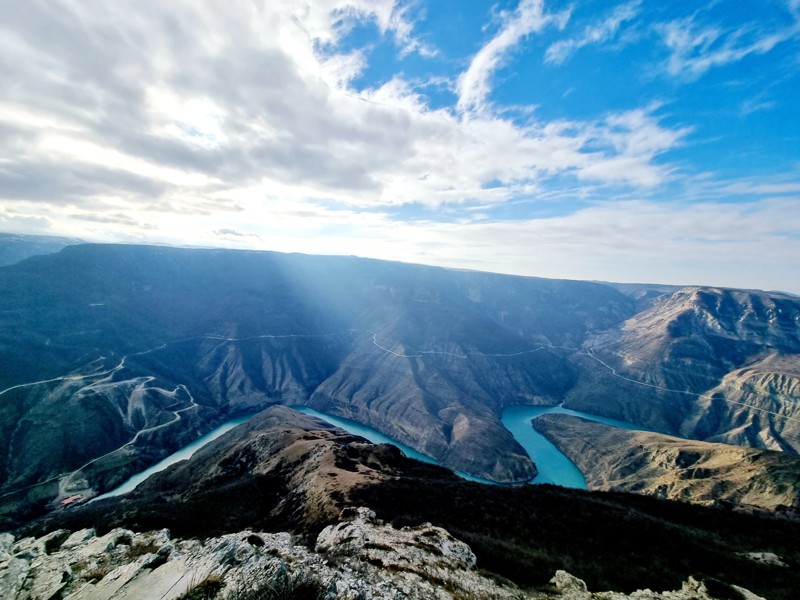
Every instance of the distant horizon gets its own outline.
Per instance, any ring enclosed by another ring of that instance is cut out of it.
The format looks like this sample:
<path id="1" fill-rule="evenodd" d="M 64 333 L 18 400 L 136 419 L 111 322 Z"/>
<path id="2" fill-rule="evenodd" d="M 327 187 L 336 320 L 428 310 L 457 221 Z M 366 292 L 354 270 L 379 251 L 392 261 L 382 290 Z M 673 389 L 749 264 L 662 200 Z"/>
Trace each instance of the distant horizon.
<path id="1" fill-rule="evenodd" d="M 350 258 L 388 262 L 458 271 L 481 273 L 505 276 L 604 284 L 625 286 L 690 288 L 712 288 L 780 294 L 800 298 L 800 292 L 795 293 L 787 290 L 710 284 L 704 283 L 675 283 L 659 281 L 619 281 L 603 279 L 585 279 L 565 277 L 555 277 L 497 271 L 490 271 L 483 269 L 404 260 L 400 258 L 383 258 L 354 254 L 272 250 L 267 248 L 237 248 L 217 246 L 162 243 L 151 241 L 94 241 L 62 235 L 0 231 L 0 235 L 37 236 L 73 240 L 72 245 L 88 244 L 97 245 L 120 245 L 160 247 L 193 250 L 224 250 L 246 252 L 255 252 Z"/>
<path id="2" fill-rule="evenodd" d="M 0 66 L 6 83 L 0 91 L 0 229 L 111 242 L 149 243 L 351 255 L 537 277 L 617 281 L 692 281 L 739 289 L 800 289 L 800 0 L 742 0 L 694 5 L 643 0 L 373 0 L 175 1 L 153 5 L 85 0 L 81 2 L 21 3 L 0 24 Z"/>

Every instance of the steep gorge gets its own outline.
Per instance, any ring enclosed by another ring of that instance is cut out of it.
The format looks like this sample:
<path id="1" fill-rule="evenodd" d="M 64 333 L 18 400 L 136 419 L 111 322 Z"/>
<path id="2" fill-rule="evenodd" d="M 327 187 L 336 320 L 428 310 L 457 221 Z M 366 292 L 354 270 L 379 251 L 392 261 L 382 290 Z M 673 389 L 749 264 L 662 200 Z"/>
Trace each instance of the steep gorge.
<path id="1" fill-rule="evenodd" d="M 0 268 L 0 497 L 6 514 L 30 503 L 42 508 L 61 491 L 93 493 L 105 490 L 230 417 L 253 412 L 273 403 L 302 404 L 369 425 L 453 468 L 501 482 L 529 480 L 536 467 L 499 420 L 503 408 L 517 404 L 558 405 L 643 424 L 667 434 L 798 452 L 798 357 L 800 353 L 800 299 L 752 291 L 654 286 L 620 286 L 475 273 L 353 258 L 137 246 L 79 245 Z"/>
<path id="2" fill-rule="evenodd" d="M 591 422 L 572 416 L 550 414 L 533 420 L 533 427 L 542 433 L 569 457 L 585 475 L 590 490 L 633 492 L 668 499 L 708 505 L 722 505 L 744 510 L 756 509 L 800 516 L 800 457 L 778 452 L 724 444 L 688 440 L 651 432 L 626 430 Z"/>

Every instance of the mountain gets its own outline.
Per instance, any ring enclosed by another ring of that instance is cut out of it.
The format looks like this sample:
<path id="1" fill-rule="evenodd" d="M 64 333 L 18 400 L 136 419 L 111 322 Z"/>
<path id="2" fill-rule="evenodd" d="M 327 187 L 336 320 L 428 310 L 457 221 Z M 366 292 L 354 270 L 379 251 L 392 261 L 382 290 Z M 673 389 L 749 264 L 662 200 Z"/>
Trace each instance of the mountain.
<path id="1" fill-rule="evenodd" d="M 307 565 L 320 577 L 342 581 L 348 572 L 369 584 L 383 580 L 382 588 L 424 590 L 426 582 L 436 590 L 412 594 L 408 597 L 531 597 L 585 589 L 566 574 L 558 575 L 553 589 L 546 586 L 560 568 L 568 570 L 594 590 L 677 589 L 690 577 L 701 582 L 711 598 L 736 597 L 735 585 L 772 599 L 792 598 L 800 581 L 800 555 L 797 550 L 798 521 L 681 504 L 628 494 L 578 491 L 550 486 L 490 486 L 462 480 L 445 469 L 406 458 L 393 446 L 373 444 L 285 407 L 273 406 L 203 448 L 190 459 L 151 477 L 132 493 L 62 510 L 23 527 L 5 547 L 20 560 L 8 562 L 22 574 L 14 581 L 49 582 L 58 589 L 75 589 L 94 579 L 87 591 L 103 599 L 125 585 L 152 593 L 172 585 L 187 586 L 186 573 L 196 571 L 195 585 L 214 571 L 233 582 L 237 569 L 260 557 L 284 559 L 293 578 Z"/>
<path id="2" fill-rule="evenodd" d="M 89 497 L 107 490 L 224 421 L 274 404 L 303 405 L 363 423 L 436 459 L 448 467 L 499 482 L 527 482 L 536 472 L 534 463 L 501 422 L 502 409 L 518 404 L 564 406 L 639 423 L 666 434 L 798 453 L 798 370 L 800 351 L 800 300 L 786 295 L 711 288 L 608 284 L 507 276 L 353 258 L 243 251 L 86 244 L 67 246 L 55 254 L 34 256 L 0 270 L 0 515 L 19 520 L 44 512 L 71 495 Z"/>
<path id="3" fill-rule="evenodd" d="M 556 403 L 576 377 L 565 349 L 580 343 L 589 328 L 606 328 L 631 312 L 631 300 L 603 285 L 497 276 L 350 258 L 133 246 L 80 245 L 0 269 L 0 345 L 2 410 L 0 414 L 2 491 L 18 489 L 79 468 L 106 454 L 107 470 L 121 477 L 144 445 L 151 461 L 233 414 L 257 409 L 273 402 L 298 403 L 363 422 L 458 469 L 502 481 L 528 480 L 535 472 L 532 462 L 499 421 L 501 408 L 515 403 Z M 89 483 L 105 489 L 115 482 L 101 478 Z"/>
<path id="4" fill-rule="evenodd" d="M 580 380 L 569 393 L 568 406 L 645 425 L 659 431 L 684 437 L 776 449 L 796 454 L 800 447 L 800 302 L 792 296 L 751 291 L 690 287 L 657 298 L 649 307 L 610 330 L 590 336 L 584 344 L 584 354 L 575 357 L 582 367 Z"/>
<path id="5" fill-rule="evenodd" d="M 68 245 L 84 243 L 81 239 L 55 236 L 13 234 L 0 232 L 0 266 L 13 264 L 35 255 L 56 253 Z"/>
<path id="6" fill-rule="evenodd" d="M 534 419 L 533 425 L 569 457 L 585 475 L 589 489 L 636 492 L 658 497 L 704 504 L 732 506 L 741 509 L 758 509 L 785 513 L 800 514 L 800 457 L 781 452 L 715 443 L 693 441 L 651 432 L 626 430 L 596 423 L 572 416 L 551 414 Z"/>

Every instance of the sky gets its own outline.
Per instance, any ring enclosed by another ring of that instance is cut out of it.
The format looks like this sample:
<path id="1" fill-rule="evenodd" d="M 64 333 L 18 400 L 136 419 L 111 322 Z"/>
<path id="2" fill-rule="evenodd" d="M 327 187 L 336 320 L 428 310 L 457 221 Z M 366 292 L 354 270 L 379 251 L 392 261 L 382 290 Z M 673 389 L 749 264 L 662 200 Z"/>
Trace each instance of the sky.
<path id="1" fill-rule="evenodd" d="M 0 231 L 68 235 L 89 241 L 151 243 L 353 255 L 460 268 L 554 278 L 726 286 L 800 292 L 800 0 L 722 0 L 710 2 L 505 0 L 217 0 L 156 2 L 151 0 L 0 0 Z"/>

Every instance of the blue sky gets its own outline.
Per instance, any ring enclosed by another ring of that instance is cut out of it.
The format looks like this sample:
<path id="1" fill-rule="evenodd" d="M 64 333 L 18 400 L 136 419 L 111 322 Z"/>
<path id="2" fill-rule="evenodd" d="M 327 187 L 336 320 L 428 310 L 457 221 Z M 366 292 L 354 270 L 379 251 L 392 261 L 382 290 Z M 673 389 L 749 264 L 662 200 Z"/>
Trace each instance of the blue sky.
<path id="1" fill-rule="evenodd" d="M 545 277 L 748 287 L 800 291 L 800 0 L 723 0 L 704 4 L 633 0 L 625 2 L 351 0 L 142 3 L 57 0 L 8 4 L 0 30 L 0 229 L 13 232 L 65 234 L 93 241 L 124 241 L 345 254 Z"/>

